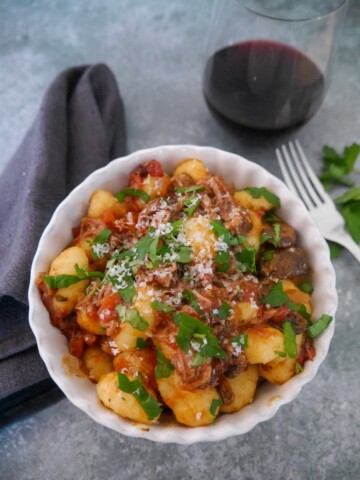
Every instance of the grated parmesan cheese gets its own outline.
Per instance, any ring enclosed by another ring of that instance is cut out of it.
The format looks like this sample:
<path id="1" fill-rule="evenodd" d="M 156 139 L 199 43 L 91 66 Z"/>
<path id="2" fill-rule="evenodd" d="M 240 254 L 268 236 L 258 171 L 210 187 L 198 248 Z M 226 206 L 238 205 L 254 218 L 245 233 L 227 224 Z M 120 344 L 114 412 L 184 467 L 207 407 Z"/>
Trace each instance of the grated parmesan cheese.
<path id="1" fill-rule="evenodd" d="M 117 344 L 112 340 L 110 340 L 109 339 L 108 344 L 110 347 L 111 351 L 114 356 L 119 354 L 120 353 L 120 349 L 119 351 Z"/>
<path id="2" fill-rule="evenodd" d="M 95 255 L 100 258 L 109 253 L 110 249 L 110 245 L 107 243 L 97 243 L 93 245 L 92 246 L 92 250 L 94 254 Z"/>

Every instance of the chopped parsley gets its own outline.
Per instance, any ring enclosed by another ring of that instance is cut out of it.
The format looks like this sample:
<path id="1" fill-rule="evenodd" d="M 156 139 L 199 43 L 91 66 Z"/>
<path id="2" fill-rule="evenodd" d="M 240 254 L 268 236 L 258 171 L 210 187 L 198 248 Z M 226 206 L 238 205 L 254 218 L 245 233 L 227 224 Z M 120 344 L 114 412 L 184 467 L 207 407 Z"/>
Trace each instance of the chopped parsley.
<path id="1" fill-rule="evenodd" d="M 162 410 L 162 406 L 146 389 L 143 384 L 142 379 L 139 373 L 139 377 L 132 381 L 124 374 L 118 372 L 118 388 L 122 391 L 129 394 L 133 395 L 143 409 L 147 416 L 150 421 L 155 419 L 161 414 Z"/>
<path id="2" fill-rule="evenodd" d="M 301 291 L 310 295 L 313 293 L 314 289 L 312 285 L 308 282 L 303 282 L 298 286 Z"/>
<path id="3" fill-rule="evenodd" d="M 110 282 L 121 296 L 126 303 L 131 303 L 132 299 L 135 294 L 135 288 L 133 276 L 128 264 L 125 262 L 112 265 L 106 272 L 106 280 L 110 281 Z"/>
<path id="4" fill-rule="evenodd" d="M 161 352 L 158 348 L 156 352 L 157 360 L 157 365 L 155 371 L 155 377 L 156 379 L 163 378 L 168 378 L 171 374 L 175 367 L 174 366 L 171 362 L 170 360 L 166 359 L 166 358 L 162 352 Z"/>
<path id="5" fill-rule="evenodd" d="M 288 295 L 284 293 L 283 289 L 283 285 L 282 282 L 277 282 L 272 286 L 270 291 L 269 294 L 264 297 L 260 300 L 262 304 L 267 304 L 273 307 L 279 307 L 285 304 L 289 299 Z"/>
<path id="6" fill-rule="evenodd" d="M 215 261 L 218 265 L 218 270 L 221 272 L 226 272 L 230 267 L 230 262 L 231 256 L 229 251 L 226 251 L 220 250 L 216 252 Z"/>
<path id="7" fill-rule="evenodd" d="M 146 341 L 146 340 L 141 337 L 138 337 L 136 340 L 136 349 L 145 349 L 149 346 L 148 345 Z"/>
<path id="8" fill-rule="evenodd" d="M 248 272 L 252 273 L 256 272 L 256 252 L 257 254 L 255 247 L 248 247 L 244 249 L 236 254 L 236 258 L 238 262 L 237 266 L 240 271 L 244 272 Z"/>
<path id="9" fill-rule="evenodd" d="M 223 302 L 221 306 L 217 309 L 217 315 L 223 320 L 225 320 L 231 315 L 232 311 L 232 310 L 230 306 L 227 302 Z"/>
<path id="10" fill-rule="evenodd" d="M 48 287 L 54 289 L 65 288 L 69 286 L 77 283 L 85 279 L 94 278 L 103 278 L 104 274 L 101 272 L 91 272 L 87 271 L 85 267 L 80 267 L 77 263 L 75 266 L 76 275 L 67 275 L 67 274 L 52 276 L 48 275 L 44 275 L 44 280 Z"/>
<path id="11" fill-rule="evenodd" d="M 347 186 L 351 186 L 353 184 L 352 180 L 347 177 L 353 171 L 356 160 L 360 152 L 360 144 L 354 143 L 351 145 L 345 147 L 342 154 L 340 154 L 333 148 L 326 145 L 323 148 L 323 158 L 324 166 L 322 174 L 319 177 L 325 189 L 328 190 L 333 187 L 336 183 Z"/>
<path id="12" fill-rule="evenodd" d="M 253 198 L 258 199 L 261 197 L 263 197 L 276 208 L 280 208 L 280 201 L 278 197 L 267 189 L 266 187 L 250 187 L 243 189 L 243 190 L 249 193 Z"/>
<path id="13" fill-rule="evenodd" d="M 98 244 L 98 243 L 102 244 L 107 242 L 112 233 L 111 229 L 105 228 L 90 242 L 89 241 L 90 245 Z"/>
<path id="14" fill-rule="evenodd" d="M 125 305 L 120 304 L 116 306 L 116 310 L 122 323 L 129 322 L 133 327 L 133 328 L 137 329 L 141 331 L 145 331 L 149 325 L 147 321 L 143 318 L 135 308 L 128 309 Z"/>
<path id="15" fill-rule="evenodd" d="M 290 321 L 284 321 L 283 324 L 284 342 L 284 346 L 285 352 L 289 358 L 296 358 L 298 353 L 298 351 L 296 341 L 296 335 L 293 327 Z"/>
<path id="16" fill-rule="evenodd" d="M 307 334 L 309 338 L 314 339 L 320 335 L 329 325 L 333 319 L 333 317 L 329 315 L 325 314 L 323 314 L 316 322 L 308 326 L 307 330 Z"/>
<path id="17" fill-rule="evenodd" d="M 191 217 L 196 210 L 200 205 L 201 201 L 201 196 L 199 195 L 191 195 L 189 196 L 183 200 L 183 205 L 187 208 L 183 208 L 186 213 L 188 217 Z"/>
<path id="18" fill-rule="evenodd" d="M 279 222 L 282 220 L 271 210 L 266 212 L 263 218 L 263 221 L 270 223 Z"/>
<path id="19" fill-rule="evenodd" d="M 295 364 L 295 373 L 297 374 L 303 371 L 303 369 L 301 365 L 297 362 Z"/>
<path id="20" fill-rule="evenodd" d="M 305 305 L 301 304 L 299 305 L 295 304 L 283 290 L 283 286 L 282 282 L 278 282 L 272 286 L 269 294 L 264 297 L 259 301 L 264 304 L 269 305 L 272 307 L 279 307 L 286 304 L 289 309 L 297 311 L 301 315 L 308 321 L 310 320 L 310 316 L 307 311 Z"/>
<path id="21" fill-rule="evenodd" d="M 157 300 L 156 300 L 151 303 L 152 308 L 157 311 L 167 313 L 172 312 L 176 309 L 170 305 L 167 304 L 159 301 Z"/>
<path id="22" fill-rule="evenodd" d="M 211 415 L 214 416 L 217 414 L 218 409 L 224 402 L 220 399 L 213 399 L 209 410 Z"/>
<path id="23" fill-rule="evenodd" d="M 281 238 L 281 224 L 279 223 L 274 223 L 273 226 L 274 234 L 272 240 L 273 244 L 276 248 L 280 246 Z"/>
<path id="24" fill-rule="evenodd" d="M 175 192 L 180 193 L 187 193 L 197 191 L 203 191 L 205 190 L 205 186 L 200 186 L 195 185 L 191 186 L 187 186 L 189 187 L 181 186 L 176 186 L 175 188 Z"/>
<path id="25" fill-rule="evenodd" d="M 345 220 L 345 224 L 346 228 L 349 232 L 356 243 L 360 243 L 360 187 L 357 187 L 350 190 L 340 197 L 335 199 L 335 203 L 339 204 L 339 210 Z"/>
<path id="26" fill-rule="evenodd" d="M 99 258 L 104 256 L 105 254 L 109 253 L 109 246 L 107 242 L 110 237 L 112 233 L 111 229 L 105 228 L 91 241 L 88 242 L 92 248 L 92 253 L 93 257 L 95 260 Z"/>
<path id="27" fill-rule="evenodd" d="M 182 312 L 173 313 L 173 318 L 179 329 L 176 341 L 179 346 L 184 352 L 189 353 L 192 346 L 196 352 L 201 354 L 202 357 L 211 357 L 226 360 L 227 356 L 225 352 L 220 347 L 218 338 L 212 333 L 212 328 L 196 318 Z"/>
<path id="28" fill-rule="evenodd" d="M 229 245 L 237 245 L 238 243 L 237 239 L 231 233 L 225 226 L 224 228 L 223 222 L 219 220 L 214 220 L 210 222 L 210 223 L 213 229 L 218 236 L 222 238 L 225 243 Z"/>
<path id="29" fill-rule="evenodd" d="M 273 257 L 273 255 L 275 251 L 274 249 L 269 249 L 267 250 L 266 250 L 262 253 L 261 258 L 262 261 L 267 262 L 271 261 Z"/>
<path id="30" fill-rule="evenodd" d="M 182 300 L 187 304 L 191 306 L 199 315 L 203 315 L 202 309 L 197 301 L 195 296 L 190 290 L 186 289 L 185 289 L 182 294 Z"/>
<path id="31" fill-rule="evenodd" d="M 144 191 L 139 189 L 130 188 L 126 188 L 117 193 L 115 196 L 119 202 L 124 202 L 124 201 L 126 197 L 137 197 L 144 201 L 145 203 L 149 201 L 151 197 Z"/>
<path id="32" fill-rule="evenodd" d="M 247 348 L 248 346 L 248 335 L 247 335 L 243 333 L 232 338 L 231 343 L 232 344 L 234 344 L 243 348 Z"/>
<path id="33" fill-rule="evenodd" d="M 261 245 L 265 243 L 273 238 L 272 235 L 266 232 L 262 232 L 260 238 L 260 243 Z"/>

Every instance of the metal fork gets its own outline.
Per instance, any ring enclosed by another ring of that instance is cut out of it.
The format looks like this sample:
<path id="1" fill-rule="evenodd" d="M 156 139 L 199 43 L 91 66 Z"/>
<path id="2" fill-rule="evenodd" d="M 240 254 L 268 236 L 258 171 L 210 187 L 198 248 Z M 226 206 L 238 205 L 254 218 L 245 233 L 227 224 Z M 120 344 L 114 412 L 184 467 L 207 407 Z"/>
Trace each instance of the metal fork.
<path id="1" fill-rule="evenodd" d="M 286 184 L 296 195 L 300 197 L 309 211 L 316 223 L 322 235 L 327 239 L 335 242 L 347 248 L 360 263 L 360 248 L 345 229 L 344 219 L 336 208 L 331 198 L 325 191 L 321 183 L 310 165 L 298 140 L 295 140 L 295 145 L 289 141 L 288 148 L 283 144 L 281 149 L 276 149 L 276 153 L 280 168 Z"/>

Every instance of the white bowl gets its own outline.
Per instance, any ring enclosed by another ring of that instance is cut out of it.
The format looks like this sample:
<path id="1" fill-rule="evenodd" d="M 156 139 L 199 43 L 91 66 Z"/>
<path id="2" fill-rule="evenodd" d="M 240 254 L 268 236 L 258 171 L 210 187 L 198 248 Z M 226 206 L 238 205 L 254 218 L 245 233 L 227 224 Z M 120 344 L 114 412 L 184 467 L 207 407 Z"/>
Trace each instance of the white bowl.
<path id="1" fill-rule="evenodd" d="M 303 372 L 295 376 L 282 386 L 264 384 L 258 389 L 254 401 L 237 413 L 219 416 L 213 425 L 196 428 L 189 428 L 176 423 L 171 416 L 164 416 L 159 424 L 148 428 L 123 419 L 101 405 L 94 386 L 88 379 L 72 376 L 65 372 L 62 361 L 68 352 L 67 339 L 50 324 L 49 315 L 41 300 L 35 281 L 39 272 L 47 271 L 53 258 L 63 250 L 72 239 L 72 227 L 77 226 L 87 211 L 88 200 L 96 189 L 105 189 L 115 193 L 127 184 L 130 171 L 140 163 L 156 158 L 163 166 L 165 171 L 171 173 L 180 160 L 187 157 L 200 158 L 212 172 L 224 177 L 225 181 L 239 188 L 250 186 L 265 186 L 278 195 L 281 200 L 280 216 L 297 230 L 300 244 L 307 252 L 313 271 L 314 292 L 313 297 L 314 319 L 324 313 L 334 316 L 337 306 L 337 296 L 335 286 L 335 273 L 329 257 L 328 247 L 308 212 L 299 199 L 294 196 L 281 181 L 270 174 L 263 168 L 237 155 L 213 148 L 181 145 L 177 146 L 161 146 L 139 151 L 125 157 L 114 160 L 105 167 L 94 172 L 69 194 L 56 210 L 42 236 L 32 266 L 29 292 L 30 324 L 36 338 L 40 354 L 52 378 L 71 402 L 97 422 L 127 436 L 145 438 L 160 442 L 186 444 L 198 442 L 217 441 L 250 431 L 257 424 L 274 416 L 280 406 L 293 400 L 299 393 L 302 387 L 313 379 L 320 365 L 326 357 L 335 326 L 335 321 L 315 340 L 316 356 L 314 360 L 306 362 Z"/>

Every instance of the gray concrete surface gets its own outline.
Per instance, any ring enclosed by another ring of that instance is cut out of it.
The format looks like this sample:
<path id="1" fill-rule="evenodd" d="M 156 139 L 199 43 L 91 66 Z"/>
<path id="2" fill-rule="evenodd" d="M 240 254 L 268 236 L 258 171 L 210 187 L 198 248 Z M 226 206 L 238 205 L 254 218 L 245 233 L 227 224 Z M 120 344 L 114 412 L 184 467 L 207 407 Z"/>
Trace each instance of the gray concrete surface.
<path id="1" fill-rule="evenodd" d="M 351 3 L 339 51 L 339 57 L 332 84 L 322 107 L 311 121 L 293 131 L 267 135 L 246 131 L 215 119 L 208 111 L 201 92 L 201 72 L 204 59 L 204 49 L 212 2 L 205 0 L 191 2 L 187 0 L 87 1 L 3 0 L 0 4 L 0 169 L 5 165 L 32 121 L 45 88 L 60 69 L 75 64 L 104 61 L 115 71 L 126 107 L 129 152 L 143 147 L 172 143 L 191 143 L 219 147 L 245 156 L 279 175 L 274 153 L 275 146 L 298 136 L 316 168 L 320 169 L 320 154 L 323 143 L 340 148 L 360 138 L 360 4 L 355 0 Z M 99 426 L 64 399 L 18 421 L 0 430 L 0 476 L 3 480 L 40 479 L 197 479 L 360 479 L 360 415 L 359 410 L 360 382 L 359 367 L 360 267 L 346 251 L 335 263 L 340 303 L 335 334 L 328 357 L 314 381 L 304 389 L 293 403 L 282 408 L 272 420 L 258 426 L 249 434 L 213 444 L 201 444 L 189 447 L 156 444 L 143 440 L 129 439 Z"/>

